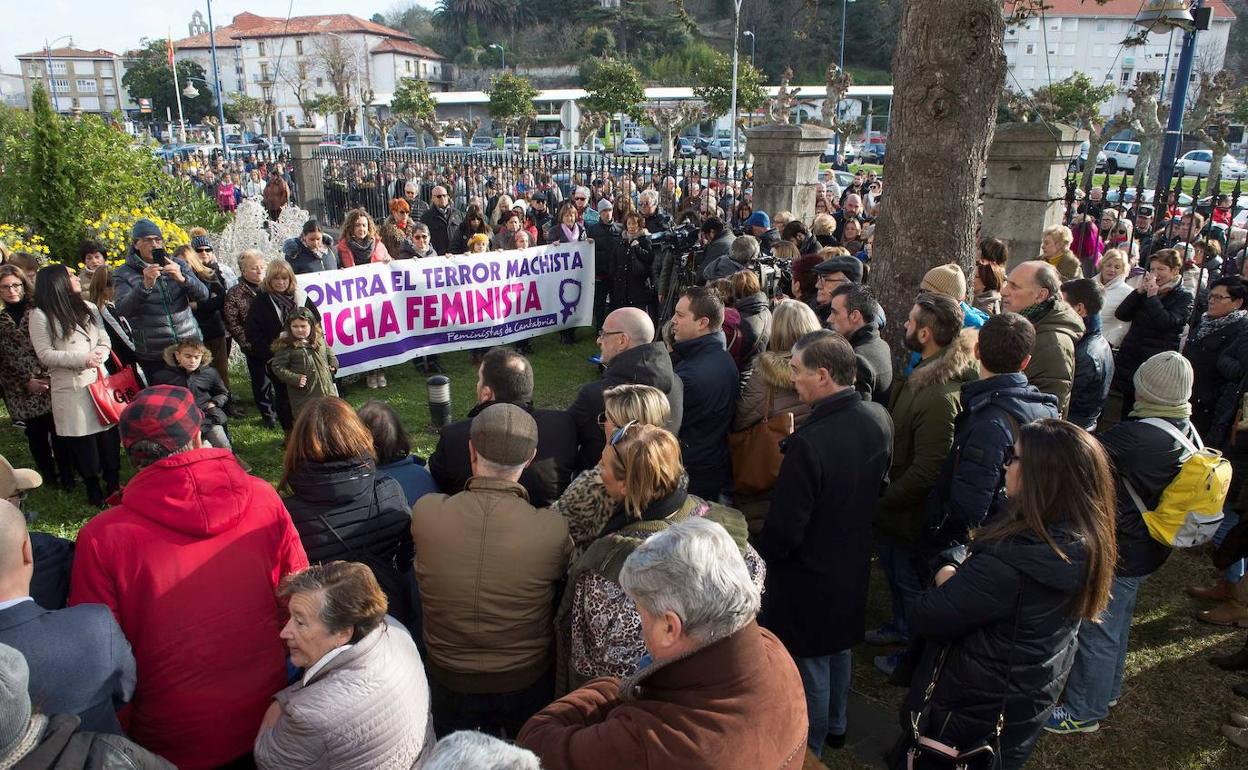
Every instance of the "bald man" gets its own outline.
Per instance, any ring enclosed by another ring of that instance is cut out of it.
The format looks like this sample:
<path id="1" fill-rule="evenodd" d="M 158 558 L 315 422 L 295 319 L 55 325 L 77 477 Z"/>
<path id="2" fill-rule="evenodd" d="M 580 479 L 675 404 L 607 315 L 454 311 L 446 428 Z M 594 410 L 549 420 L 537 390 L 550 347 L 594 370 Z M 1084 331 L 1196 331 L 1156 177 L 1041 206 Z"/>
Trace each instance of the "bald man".
<path id="1" fill-rule="evenodd" d="M 654 342 L 655 330 L 652 320 L 645 311 L 634 307 L 624 307 L 611 312 L 605 319 L 597 340 L 605 370 L 602 379 L 583 385 L 568 411 L 577 423 L 580 452 L 578 470 L 590 469 L 600 460 L 605 441 L 603 430 L 597 419 L 604 409 L 603 390 L 627 383 L 647 385 L 657 388 L 668 397 L 671 413 L 667 428 L 674 433 L 679 432 L 683 411 L 683 384 L 674 371 L 670 356 L 662 341 Z"/>
<path id="2" fill-rule="evenodd" d="M 0 501 L 0 642 L 21 651 L 29 663 L 31 700 L 46 714 L 77 714 L 82 720 L 82 730 L 118 734 L 122 733 L 115 711 L 132 697 L 136 681 L 136 667 L 131 648 L 107 606 L 89 604 L 50 612 L 39 605 L 29 595 L 34 566 L 33 549 L 23 513 L 9 501 Z"/>

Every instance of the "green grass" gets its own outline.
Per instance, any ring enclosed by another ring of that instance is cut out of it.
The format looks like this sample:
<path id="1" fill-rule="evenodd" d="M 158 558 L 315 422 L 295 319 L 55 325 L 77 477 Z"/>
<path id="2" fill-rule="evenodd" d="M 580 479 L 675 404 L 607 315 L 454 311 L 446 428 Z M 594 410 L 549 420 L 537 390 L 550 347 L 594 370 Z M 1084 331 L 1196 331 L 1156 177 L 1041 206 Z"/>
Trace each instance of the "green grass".
<path id="1" fill-rule="evenodd" d="M 1068 736 L 1043 735 L 1028 767 L 1032 770 L 1086 769 L 1143 770 L 1242 770 L 1248 766 L 1248 755 L 1225 742 L 1217 728 L 1232 709 L 1248 712 L 1248 702 L 1231 694 L 1230 686 L 1245 677 L 1220 671 L 1206 662 L 1211 654 L 1233 650 L 1243 643 L 1245 631 L 1202 625 L 1190 617 L 1201 606 L 1185 597 L 1183 586 L 1211 582 L 1215 575 L 1204 552 L 1177 552 L 1142 588 L 1132 633 L 1123 697 L 1097 734 Z M 554 335 L 535 340 L 533 356 L 538 407 L 561 408 L 570 403 L 580 385 L 596 376 L 595 368 L 585 360 L 595 351 L 588 329 L 581 329 L 577 346 L 562 346 Z M 361 383 L 351 386 L 346 399 L 357 407 L 370 397 L 385 400 L 397 410 L 413 438 L 416 452 L 425 458 L 432 451 L 437 437 L 429 431 L 425 379 L 410 363 L 388 368 L 389 388 L 369 391 Z M 250 414 L 231 425 L 238 451 L 258 475 L 275 483 L 281 468 L 281 433 L 262 429 L 251 405 L 245 372 L 234 369 L 233 391 L 241 397 Z M 32 494 L 27 505 L 41 515 L 34 528 L 72 538 L 93 513 L 80 492 L 71 495 L 46 486 Z M 872 702 L 894 714 L 903 694 L 873 668 L 871 658 L 885 650 L 863 646 L 855 651 L 853 688 Z M 441 361 L 451 379 L 454 416 L 460 420 L 475 403 L 476 373 L 466 353 L 443 354 Z M 8 424 L 0 434 L 0 452 L 18 466 L 31 465 L 23 433 Z M 882 575 L 875 571 L 870 588 L 869 621 L 873 626 L 887 618 L 888 592 Z M 871 767 L 847 752 L 826 752 L 825 761 L 832 770 L 864 770 Z M 123 459 L 124 474 L 133 473 Z"/>
<path id="2" fill-rule="evenodd" d="M 586 358 L 597 351 L 589 329 L 579 329 L 577 345 L 564 347 L 554 334 L 533 341 L 536 403 L 539 407 L 562 408 L 570 404 L 580 385 L 596 376 L 596 370 Z M 348 387 L 347 400 L 356 408 L 372 397 L 387 402 L 397 411 L 412 439 L 415 453 L 426 458 L 434 449 L 437 436 L 428 430 L 429 418 L 425 377 L 409 363 L 387 368 L 388 389 L 367 390 L 362 376 Z M 250 464 L 253 473 L 275 484 L 281 475 L 282 453 L 282 431 L 264 429 L 251 401 L 245 367 L 232 368 L 232 390 L 246 408 L 248 416 L 231 422 L 230 429 L 237 453 Z M 32 528 L 71 538 L 95 512 L 88 504 L 80 485 L 76 492 L 62 492 L 45 479 L 45 485 L 31 494 L 25 506 L 39 514 Z M 475 403 L 476 370 L 466 352 L 441 355 L 440 361 L 451 381 L 454 418 L 462 419 Z M 10 424 L 5 413 L 4 428 L 0 433 L 0 453 L 17 467 L 34 467 L 23 432 Z M 123 480 L 134 474 L 128 460 L 123 457 Z"/>

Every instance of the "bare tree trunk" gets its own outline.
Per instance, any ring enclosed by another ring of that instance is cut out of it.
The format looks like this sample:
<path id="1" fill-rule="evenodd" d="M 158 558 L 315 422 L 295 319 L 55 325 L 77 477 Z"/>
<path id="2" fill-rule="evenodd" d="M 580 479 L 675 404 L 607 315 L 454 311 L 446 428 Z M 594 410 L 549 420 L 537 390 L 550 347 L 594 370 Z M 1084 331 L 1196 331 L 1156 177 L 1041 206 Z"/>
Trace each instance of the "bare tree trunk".
<path id="1" fill-rule="evenodd" d="M 1211 141 L 1212 158 L 1206 188 L 1207 194 L 1213 196 L 1211 207 L 1216 204 L 1216 198 L 1220 191 L 1221 177 L 1221 165 L 1223 160 L 1228 153 L 1228 144 L 1224 141 Z"/>
<path id="2" fill-rule="evenodd" d="M 1006 72 L 1006 62 L 1003 51 L 1004 19 L 999 0 L 905 0 L 893 68 L 894 91 L 886 172 L 887 186 L 876 232 L 875 269 L 871 279 L 890 322 L 885 334 L 896 355 L 903 351 L 904 325 L 925 272 L 933 266 L 953 261 L 968 271 L 973 261 L 979 192 Z"/>

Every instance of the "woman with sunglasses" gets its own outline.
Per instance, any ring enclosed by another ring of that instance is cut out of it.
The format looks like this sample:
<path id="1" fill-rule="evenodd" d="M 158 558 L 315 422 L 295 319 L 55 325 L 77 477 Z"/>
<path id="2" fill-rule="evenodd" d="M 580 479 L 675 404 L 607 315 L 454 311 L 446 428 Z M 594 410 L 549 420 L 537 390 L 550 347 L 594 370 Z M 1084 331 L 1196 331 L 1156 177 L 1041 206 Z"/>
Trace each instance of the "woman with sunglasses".
<path id="1" fill-rule="evenodd" d="M 755 585 L 761 588 L 766 574 L 761 558 L 747 542 L 748 530 L 741 512 L 689 495 L 677 438 L 662 428 L 630 420 L 619 426 L 603 425 L 609 436 L 598 468 L 603 488 L 614 509 L 598 535 L 570 569 L 567 586 L 556 619 L 558 654 L 556 674 L 556 695 L 564 694 L 599 676 L 628 677 L 644 666 L 645 647 L 638 610 L 619 585 L 619 572 L 625 560 L 640 543 L 674 524 L 692 517 L 703 517 L 725 526 L 745 559 Z"/>
<path id="2" fill-rule="evenodd" d="M 1117 560 L 1114 475 L 1105 449 L 1085 431 L 1065 421 L 1046 419 L 1021 426 L 1015 445 L 1006 452 L 1005 485 L 1010 504 L 1005 513 L 974 533 L 970 545 L 953 554 L 935 575 L 935 587 L 923 593 L 909 612 L 912 632 L 926 642 L 901 713 L 906 729 L 894 755 L 893 768 L 906 767 L 906 749 L 913 743 L 912 720 L 917 720 L 919 734 L 966 752 L 988 744 L 997 755 L 991 766 L 1008 770 L 1024 765 L 1074 663 L 1080 621 L 1094 622 L 1107 606 Z"/>

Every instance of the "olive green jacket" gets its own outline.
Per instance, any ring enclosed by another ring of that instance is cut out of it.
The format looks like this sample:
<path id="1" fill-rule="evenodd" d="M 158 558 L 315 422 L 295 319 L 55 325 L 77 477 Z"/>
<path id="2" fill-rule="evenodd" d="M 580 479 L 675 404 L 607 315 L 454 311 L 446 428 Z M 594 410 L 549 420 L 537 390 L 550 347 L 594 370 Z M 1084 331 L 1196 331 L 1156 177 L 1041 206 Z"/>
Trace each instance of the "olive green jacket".
<path id="1" fill-rule="evenodd" d="M 1075 369 L 1075 347 L 1086 331 L 1083 320 L 1067 303 L 1059 299 L 1045 316 L 1034 322 L 1036 337 L 1029 364 L 1023 372 L 1030 383 L 1042 392 L 1057 396 L 1059 403 L 1059 413 L 1062 418 L 1067 416 Z"/>
<path id="2" fill-rule="evenodd" d="M 338 395 L 333 375 L 338 370 L 338 362 L 333 352 L 324 344 L 313 347 L 306 345 L 291 346 L 282 344 L 269 363 L 275 377 L 287 387 L 293 416 L 297 417 L 305 404 L 315 397 Z M 307 377 L 307 383 L 301 388 L 298 383 L 303 376 Z"/>

